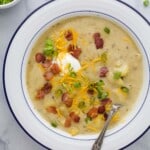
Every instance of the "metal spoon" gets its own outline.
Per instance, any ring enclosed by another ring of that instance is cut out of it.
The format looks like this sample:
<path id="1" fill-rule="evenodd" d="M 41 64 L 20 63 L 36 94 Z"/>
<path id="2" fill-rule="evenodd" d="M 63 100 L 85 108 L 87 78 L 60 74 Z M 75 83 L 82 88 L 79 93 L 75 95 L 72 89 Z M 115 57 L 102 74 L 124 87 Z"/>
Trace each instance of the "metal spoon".
<path id="1" fill-rule="evenodd" d="M 114 104 L 113 103 L 112 108 L 109 113 L 108 118 L 106 121 L 104 126 L 100 134 L 97 139 L 93 145 L 92 150 L 100 150 L 102 145 L 105 133 L 109 124 L 111 120 L 114 115 L 122 105 L 120 104 Z"/>

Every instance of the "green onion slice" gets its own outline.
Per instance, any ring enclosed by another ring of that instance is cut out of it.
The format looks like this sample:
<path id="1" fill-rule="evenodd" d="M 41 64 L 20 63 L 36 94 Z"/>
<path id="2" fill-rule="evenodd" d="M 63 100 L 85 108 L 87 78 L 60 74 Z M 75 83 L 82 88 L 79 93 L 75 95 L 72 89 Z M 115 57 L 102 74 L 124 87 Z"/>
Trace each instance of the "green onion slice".
<path id="1" fill-rule="evenodd" d="M 110 29 L 107 27 L 105 27 L 104 30 L 105 33 L 110 34 Z"/>
<path id="2" fill-rule="evenodd" d="M 114 72 L 113 77 L 116 81 L 117 80 L 121 78 L 122 74 L 121 72 L 117 71 L 118 72 Z"/>
<path id="3" fill-rule="evenodd" d="M 129 88 L 128 88 L 124 86 L 122 86 L 121 89 L 123 92 L 128 93 L 129 92 Z"/>
<path id="4" fill-rule="evenodd" d="M 56 128 L 58 126 L 56 122 L 51 122 L 52 127 Z"/>

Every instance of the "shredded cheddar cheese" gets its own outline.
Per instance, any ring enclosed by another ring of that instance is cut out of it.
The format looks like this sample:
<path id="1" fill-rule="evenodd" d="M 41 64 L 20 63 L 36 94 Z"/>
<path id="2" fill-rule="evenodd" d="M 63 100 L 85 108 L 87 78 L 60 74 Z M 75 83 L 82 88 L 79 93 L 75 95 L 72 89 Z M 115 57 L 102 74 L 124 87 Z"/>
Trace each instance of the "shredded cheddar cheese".
<path id="1" fill-rule="evenodd" d="M 112 120 L 112 122 L 116 122 L 119 121 L 120 117 L 120 115 L 118 111 L 113 117 Z"/>
<path id="2" fill-rule="evenodd" d="M 68 132 L 73 136 L 77 135 L 79 133 L 79 129 L 75 128 L 71 128 L 71 130 L 70 128 Z"/>
<path id="3" fill-rule="evenodd" d="M 71 31 L 73 35 L 73 39 L 72 43 L 73 45 L 77 45 L 78 33 L 74 30 L 76 29 L 70 28 L 69 30 Z"/>
<path id="4" fill-rule="evenodd" d="M 59 108 L 55 109 L 57 110 L 57 113 L 59 117 L 63 117 L 63 116 Z"/>
<path id="5" fill-rule="evenodd" d="M 86 129 L 87 128 L 89 130 L 93 131 L 94 132 L 98 132 L 98 129 L 94 127 L 91 125 L 87 125 Z"/>

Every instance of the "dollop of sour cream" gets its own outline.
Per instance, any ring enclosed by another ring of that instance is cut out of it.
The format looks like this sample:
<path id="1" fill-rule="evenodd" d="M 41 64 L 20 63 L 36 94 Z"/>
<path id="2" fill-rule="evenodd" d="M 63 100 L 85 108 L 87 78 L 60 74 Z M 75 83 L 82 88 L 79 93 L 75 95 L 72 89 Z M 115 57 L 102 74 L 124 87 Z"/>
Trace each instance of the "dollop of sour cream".
<path id="1" fill-rule="evenodd" d="M 61 52 L 62 53 L 59 53 L 55 61 L 59 66 L 61 69 L 61 75 L 67 74 L 69 70 L 68 68 L 68 64 L 73 70 L 73 71 L 77 72 L 81 67 L 79 60 L 74 57 L 70 54 L 69 53 L 65 53 Z"/>

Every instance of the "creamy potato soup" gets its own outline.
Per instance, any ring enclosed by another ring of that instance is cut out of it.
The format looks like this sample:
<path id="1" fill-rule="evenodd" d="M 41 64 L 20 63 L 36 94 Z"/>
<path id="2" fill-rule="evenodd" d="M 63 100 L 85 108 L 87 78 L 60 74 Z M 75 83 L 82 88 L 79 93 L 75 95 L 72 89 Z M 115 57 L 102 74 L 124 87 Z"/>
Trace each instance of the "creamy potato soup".
<path id="1" fill-rule="evenodd" d="M 124 106 L 116 113 L 111 122 L 110 127 L 113 127 L 123 120 L 131 110 L 136 101 L 139 92 L 142 84 L 142 77 L 143 73 L 142 62 L 142 56 L 138 48 L 133 40 L 126 31 L 110 21 L 94 16 L 85 16 L 83 17 L 76 17 L 64 20 L 50 27 L 38 40 L 34 46 L 30 55 L 27 66 L 26 81 L 29 94 L 35 108 L 45 120 L 47 120 L 52 127 L 61 129 L 73 135 L 82 134 L 92 134 L 100 132 L 107 118 L 113 103 L 118 103 Z"/>

